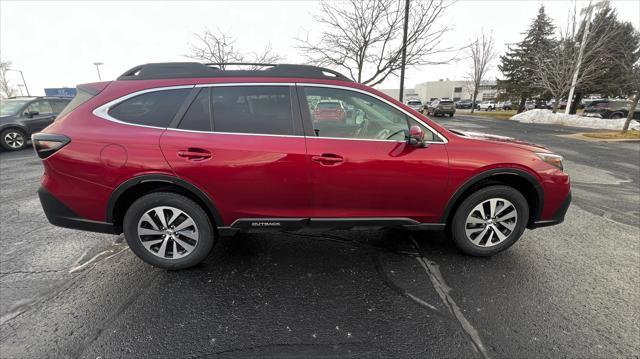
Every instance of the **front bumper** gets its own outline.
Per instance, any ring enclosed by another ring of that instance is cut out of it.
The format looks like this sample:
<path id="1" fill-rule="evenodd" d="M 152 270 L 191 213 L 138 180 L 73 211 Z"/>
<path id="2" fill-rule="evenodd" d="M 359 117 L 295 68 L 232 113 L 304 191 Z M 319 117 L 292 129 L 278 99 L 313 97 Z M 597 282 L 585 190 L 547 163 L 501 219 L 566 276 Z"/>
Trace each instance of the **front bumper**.
<path id="1" fill-rule="evenodd" d="M 80 217 L 72 210 L 56 198 L 49 192 L 44 187 L 40 187 L 38 191 L 39 198 L 44 211 L 47 218 L 50 223 L 57 226 L 74 229 L 101 233 L 116 234 L 114 227 L 112 223 L 102 222 L 85 219 Z"/>
<path id="2" fill-rule="evenodd" d="M 569 192 L 567 196 L 563 202 L 557 210 L 552 218 L 547 220 L 539 220 L 532 223 L 526 228 L 532 229 L 544 227 L 551 226 L 559 224 L 563 222 L 566 214 L 570 205 L 572 198 L 571 192 Z"/>

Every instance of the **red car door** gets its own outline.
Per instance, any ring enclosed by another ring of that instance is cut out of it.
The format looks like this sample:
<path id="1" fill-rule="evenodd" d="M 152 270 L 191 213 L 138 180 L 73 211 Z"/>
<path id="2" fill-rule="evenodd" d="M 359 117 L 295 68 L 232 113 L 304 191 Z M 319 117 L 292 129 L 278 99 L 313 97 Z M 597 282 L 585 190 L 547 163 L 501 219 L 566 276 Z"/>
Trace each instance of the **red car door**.
<path id="1" fill-rule="evenodd" d="M 385 101 L 356 90 L 324 86 L 304 85 L 299 88 L 303 116 L 307 130 L 307 148 L 313 213 L 310 217 L 330 219 L 358 218 L 376 220 L 396 218 L 406 218 L 425 223 L 439 223 L 447 200 L 446 189 L 448 178 L 448 156 L 444 139 L 424 125 Z M 345 124 L 338 126 L 314 118 L 312 109 L 315 101 L 341 101 L 351 118 L 345 119 Z M 405 141 L 405 134 L 411 125 L 421 125 L 428 143 L 426 147 L 412 146 Z"/>
<path id="2" fill-rule="evenodd" d="M 292 86 L 219 86 L 202 88 L 189 107 L 175 129 L 167 128 L 160 141 L 162 151 L 177 175 L 206 191 L 220 212 L 225 223 L 220 225 L 228 226 L 238 219 L 245 219 L 247 224 L 258 223 L 248 219 L 265 218 L 308 218 L 310 209 L 306 164 L 305 140 L 302 132 L 297 104 L 291 101 L 291 91 L 296 91 Z"/>

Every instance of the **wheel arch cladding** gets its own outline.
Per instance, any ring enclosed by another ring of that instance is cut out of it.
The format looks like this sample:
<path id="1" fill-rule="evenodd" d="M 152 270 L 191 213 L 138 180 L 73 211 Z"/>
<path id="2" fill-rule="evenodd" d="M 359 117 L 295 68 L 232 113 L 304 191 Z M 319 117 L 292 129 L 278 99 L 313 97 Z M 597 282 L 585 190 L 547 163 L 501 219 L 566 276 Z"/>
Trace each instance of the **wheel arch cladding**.
<path id="1" fill-rule="evenodd" d="M 493 169 L 479 174 L 471 178 L 459 187 L 450 199 L 446 206 L 442 221 L 448 225 L 458 207 L 465 198 L 478 189 L 498 184 L 510 186 L 521 192 L 527 201 L 529 208 L 529 215 L 527 227 L 530 227 L 535 221 L 539 219 L 542 212 L 544 201 L 544 195 L 540 184 L 534 176 L 522 170 L 509 168 L 505 169 Z"/>
<path id="2" fill-rule="evenodd" d="M 217 227 L 223 225 L 223 221 L 221 216 L 212 199 L 195 185 L 176 177 L 166 175 L 155 174 L 151 175 L 143 175 L 127 180 L 116 188 L 109 199 L 106 216 L 107 222 L 113 222 L 116 233 L 122 233 L 123 218 L 127 210 L 134 201 L 147 194 L 155 192 L 170 192 L 180 194 L 191 199 L 203 208 L 211 220 L 214 230 L 217 231 Z"/>

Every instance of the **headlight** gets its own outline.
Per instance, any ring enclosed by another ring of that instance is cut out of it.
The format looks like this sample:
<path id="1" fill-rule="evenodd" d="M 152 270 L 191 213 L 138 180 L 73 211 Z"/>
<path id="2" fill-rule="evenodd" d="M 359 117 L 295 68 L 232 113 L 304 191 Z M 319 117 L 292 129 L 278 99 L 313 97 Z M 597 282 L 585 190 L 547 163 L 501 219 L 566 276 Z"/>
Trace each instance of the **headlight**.
<path id="1" fill-rule="evenodd" d="M 562 170 L 564 169 L 563 162 L 563 157 L 559 155 L 555 154 L 547 153 L 537 153 L 535 154 L 545 162 L 554 166 Z"/>

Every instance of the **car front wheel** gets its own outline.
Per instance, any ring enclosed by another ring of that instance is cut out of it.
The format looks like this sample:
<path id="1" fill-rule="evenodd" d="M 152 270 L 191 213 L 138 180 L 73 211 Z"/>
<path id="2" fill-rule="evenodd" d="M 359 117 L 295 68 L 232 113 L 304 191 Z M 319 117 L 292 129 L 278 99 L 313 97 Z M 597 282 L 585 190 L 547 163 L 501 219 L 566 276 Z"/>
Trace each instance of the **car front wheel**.
<path id="1" fill-rule="evenodd" d="M 130 206 L 125 215 L 123 223 L 123 230 L 128 243 L 133 252 L 144 261 L 159 268 L 174 270 L 189 268 L 203 261 L 212 249 L 216 240 L 211 222 L 205 211 L 196 203 L 190 199 L 178 194 L 167 192 L 156 192 L 141 197 Z"/>
<path id="2" fill-rule="evenodd" d="M 512 245 L 520 238 L 524 231 L 529 217 L 529 210 L 527 202 L 523 195 L 512 187 L 499 185 L 482 188 L 465 199 L 458 208 L 451 223 L 451 232 L 454 243 L 465 254 L 476 256 L 490 256 L 506 249 Z"/>
<path id="3" fill-rule="evenodd" d="M 3 131 L 0 135 L 0 144 L 5 150 L 14 151 L 20 150 L 26 147 L 27 141 L 26 134 L 22 131 L 18 129 L 8 129 Z"/>

